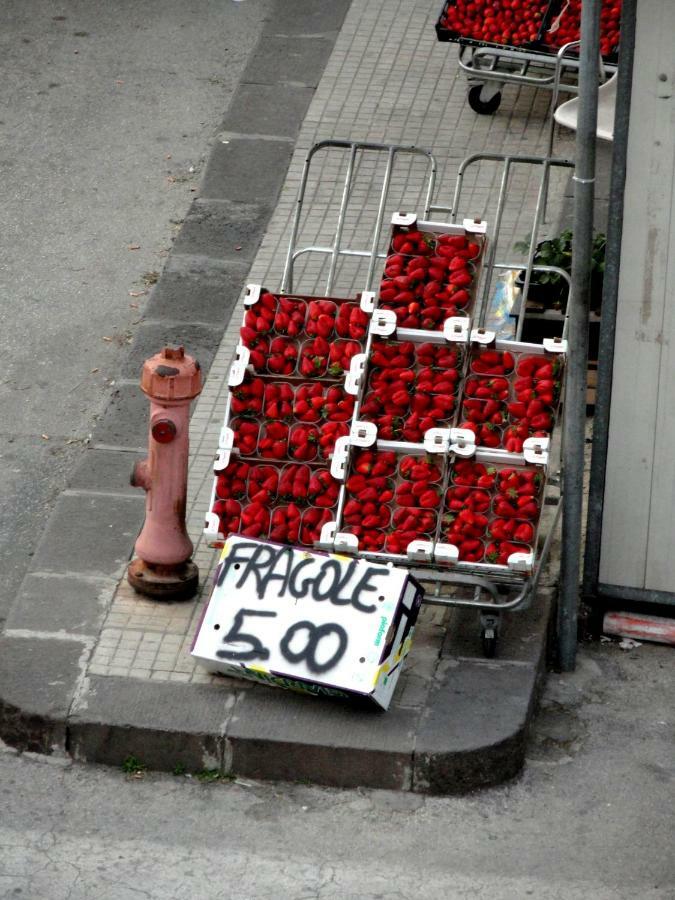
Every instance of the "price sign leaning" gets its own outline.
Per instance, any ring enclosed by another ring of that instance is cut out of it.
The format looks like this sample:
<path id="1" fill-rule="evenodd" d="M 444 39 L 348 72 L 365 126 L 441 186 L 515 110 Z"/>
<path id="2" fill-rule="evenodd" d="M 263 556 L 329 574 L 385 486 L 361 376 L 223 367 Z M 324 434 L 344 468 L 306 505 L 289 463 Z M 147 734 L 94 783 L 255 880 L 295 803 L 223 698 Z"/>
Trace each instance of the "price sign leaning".
<path id="1" fill-rule="evenodd" d="M 388 705 L 410 644 L 421 599 L 421 589 L 407 571 L 333 554 L 316 553 L 232 535 L 227 541 L 214 579 L 214 589 L 193 646 L 193 653 L 208 669 L 312 693 L 366 696 L 385 709 Z"/>

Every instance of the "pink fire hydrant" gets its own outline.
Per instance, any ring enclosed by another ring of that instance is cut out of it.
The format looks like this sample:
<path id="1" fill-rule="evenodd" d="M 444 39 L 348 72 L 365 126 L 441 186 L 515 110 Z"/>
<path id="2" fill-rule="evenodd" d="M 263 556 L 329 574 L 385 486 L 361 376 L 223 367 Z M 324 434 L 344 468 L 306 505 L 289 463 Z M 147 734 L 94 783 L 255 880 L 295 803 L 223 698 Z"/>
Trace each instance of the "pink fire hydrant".
<path id="1" fill-rule="evenodd" d="M 127 579 L 136 591 L 158 599 L 188 599 L 197 591 L 199 573 L 196 565 L 190 558 L 194 548 L 185 526 L 187 491 L 189 409 L 190 401 L 199 395 L 202 389 L 202 378 L 199 363 L 184 352 L 183 346 L 175 349 L 168 347 L 144 362 L 141 378 L 141 389 L 151 400 L 148 458 L 135 463 L 130 484 L 146 490 L 146 519 L 135 545 L 136 557 L 128 567 Z"/>

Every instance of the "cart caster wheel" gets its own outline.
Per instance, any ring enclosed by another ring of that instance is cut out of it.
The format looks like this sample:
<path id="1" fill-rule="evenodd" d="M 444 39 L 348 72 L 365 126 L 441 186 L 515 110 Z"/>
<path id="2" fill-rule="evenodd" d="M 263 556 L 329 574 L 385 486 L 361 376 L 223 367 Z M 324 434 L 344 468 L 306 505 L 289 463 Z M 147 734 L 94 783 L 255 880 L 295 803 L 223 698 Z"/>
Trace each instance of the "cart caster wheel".
<path id="1" fill-rule="evenodd" d="M 475 85 L 468 90 L 468 102 L 473 111 L 482 115 L 491 115 L 495 113 L 499 107 L 501 102 L 501 92 L 495 93 L 489 100 L 485 101 L 481 100 L 481 94 L 483 89 L 483 85 Z"/>
<path id="2" fill-rule="evenodd" d="M 481 634 L 483 654 L 485 658 L 490 659 L 495 658 L 497 647 L 497 637 L 493 630 L 486 630 Z"/>

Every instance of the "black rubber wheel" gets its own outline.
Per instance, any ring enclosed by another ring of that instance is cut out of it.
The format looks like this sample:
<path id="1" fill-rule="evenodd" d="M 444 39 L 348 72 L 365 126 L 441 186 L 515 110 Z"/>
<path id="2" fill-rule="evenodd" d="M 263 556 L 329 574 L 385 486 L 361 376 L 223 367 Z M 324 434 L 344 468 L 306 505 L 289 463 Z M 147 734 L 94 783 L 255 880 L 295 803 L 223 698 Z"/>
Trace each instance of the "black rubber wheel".
<path id="1" fill-rule="evenodd" d="M 483 89 L 483 85 L 473 85 L 468 92 L 468 101 L 471 108 L 477 113 L 483 115 L 491 115 L 495 113 L 500 105 L 502 96 L 500 91 L 496 93 L 487 101 L 481 101 L 481 94 Z"/>
<path id="2" fill-rule="evenodd" d="M 497 644 L 497 637 L 494 635 L 489 637 L 483 632 L 481 637 L 482 643 L 483 654 L 485 658 L 490 659 L 494 658 L 496 654 Z"/>

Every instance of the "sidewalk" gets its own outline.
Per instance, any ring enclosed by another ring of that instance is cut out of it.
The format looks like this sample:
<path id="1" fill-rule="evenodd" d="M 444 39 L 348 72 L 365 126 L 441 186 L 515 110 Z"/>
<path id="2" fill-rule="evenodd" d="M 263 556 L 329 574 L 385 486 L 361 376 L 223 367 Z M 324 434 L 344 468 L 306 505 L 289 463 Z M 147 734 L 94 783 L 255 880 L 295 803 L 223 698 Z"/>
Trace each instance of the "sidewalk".
<path id="1" fill-rule="evenodd" d="M 225 404 L 225 377 L 237 339 L 240 313 L 222 330 L 247 281 L 279 288 L 301 168 L 307 151 L 317 140 L 335 138 L 410 144 L 433 150 L 439 165 L 436 200 L 449 206 L 459 163 L 470 154 L 482 152 L 545 153 L 548 94 L 508 86 L 496 116 L 476 116 L 466 102 L 467 82 L 457 68 L 455 46 L 436 43 L 433 27 L 439 1 L 367 0 L 312 4 L 284 0 L 282 17 L 270 18 L 215 141 L 198 199 L 194 202 L 152 296 L 108 413 L 95 431 L 92 444 L 59 501 L 0 638 L 0 737 L 25 749 L 69 753 L 81 759 L 118 765 L 130 754 L 154 768 L 218 769 L 243 776 L 448 793 L 497 782 L 515 774 L 523 764 L 526 734 L 543 668 L 552 589 L 550 576 L 531 609 L 507 618 L 497 660 L 482 660 L 476 614 L 425 608 L 391 710 L 382 716 L 207 674 L 192 662 L 189 649 L 217 556 L 200 538 L 211 487 L 211 467 Z M 144 496 L 127 484 L 133 461 L 144 452 L 148 405 L 136 382 L 141 362 L 168 342 L 183 342 L 210 374 L 192 416 L 188 523 L 201 576 L 201 595 L 188 603 L 158 604 L 137 596 L 122 578 L 143 518 Z M 325 213 L 341 187 L 341 177 L 330 160 L 308 192 L 300 245 L 323 241 L 335 226 Z M 513 177 L 498 256 L 513 258 L 512 244 L 530 232 L 538 179 L 521 171 Z M 465 183 L 461 214 L 490 219 L 498 183 L 495 167 L 484 165 Z M 376 214 L 379 193 L 374 170 L 361 167 L 353 194 L 363 212 L 348 216 L 345 237 L 355 243 Z M 424 172 L 412 165 L 396 175 L 390 210 L 420 208 Z M 320 287 L 324 271 L 312 260 L 297 266 L 295 289 L 308 294 Z M 548 217 L 554 222 L 563 200 L 567 174 L 553 171 Z M 359 288 L 361 271 L 340 271 L 338 294 Z M 555 153 L 571 156 L 574 136 L 557 134 Z"/>

